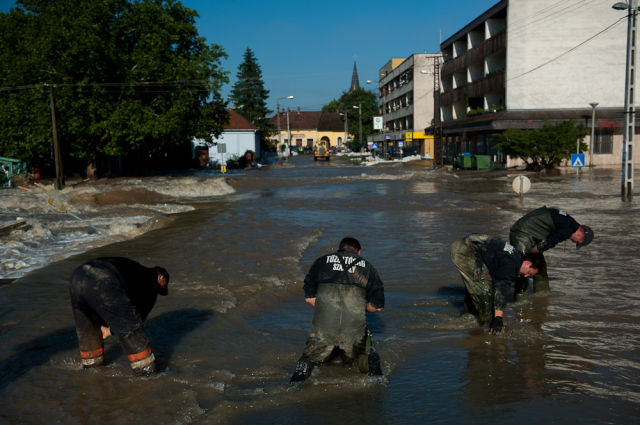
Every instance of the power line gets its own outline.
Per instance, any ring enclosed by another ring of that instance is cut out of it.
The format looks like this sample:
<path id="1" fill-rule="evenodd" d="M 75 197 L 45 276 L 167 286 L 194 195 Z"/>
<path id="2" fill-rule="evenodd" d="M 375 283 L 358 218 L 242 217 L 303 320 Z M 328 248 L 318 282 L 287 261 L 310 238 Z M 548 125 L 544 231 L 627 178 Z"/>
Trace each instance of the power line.
<path id="1" fill-rule="evenodd" d="M 173 81 L 135 82 L 111 83 L 42 83 L 9 87 L 0 87 L 0 92 L 42 88 L 50 85 L 55 88 L 60 87 L 79 87 L 83 88 L 102 87 L 109 88 L 113 87 L 117 88 L 122 87 L 151 87 L 174 86 L 199 87 L 211 84 L 211 80 L 179 80 Z"/>
<path id="2" fill-rule="evenodd" d="M 510 81 L 523 76 L 539 69 L 543 67 L 565 55 L 575 50 L 609 30 L 622 21 L 627 19 L 626 16 L 619 19 L 615 22 L 605 28 L 577 45 L 567 50 L 555 57 L 535 67 L 516 76 L 510 78 L 505 81 Z"/>
<path id="3" fill-rule="evenodd" d="M 587 4 L 580 5 L 580 3 L 590 3 L 599 0 L 580 0 L 576 3 L 567 5 L 566 3 L 558 3 L 552 7 L 547 8 L 537 12 L 529 16 L 524 17 L 525 22 L 521 26 L 519 20 L 514 23 L 510 24 L 510 28 L 509 33 L 512 35 L 525 32 L 528 27 L 535 25 L 536 27 L 540 27 L 542 24 L 554 22 L 560 19 L 565 15 L 570 14 L 575 14 L 577 10 L 586 10 Z M 561 9 L 550 12 L 546 16 L 542 16 L 536 19 L 536 15 L 539 15 L 546 11 L 561 5 L 563 6 Z"/>

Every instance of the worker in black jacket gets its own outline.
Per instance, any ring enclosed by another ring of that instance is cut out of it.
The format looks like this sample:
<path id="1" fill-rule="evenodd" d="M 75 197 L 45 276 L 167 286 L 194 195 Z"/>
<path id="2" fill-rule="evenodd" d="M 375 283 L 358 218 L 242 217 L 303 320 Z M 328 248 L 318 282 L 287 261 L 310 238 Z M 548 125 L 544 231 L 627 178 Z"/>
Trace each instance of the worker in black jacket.
<path id="1" fill-rule="evenodd" d="M 103 364 L 103 340 L 114 333 L 118 338 L 134 372 L 138 374 L 147 374 L 155 371 L 155 358 L 149 346 L 143 327 L 143 323 L 154 305 L 158 294 L 166 296 L 168 292 L 169 274 L 163 267 L 148 268 L 131 259 L 120 257 L 92 259 L 74 270 L 70 279 L 70 295 L 83 367 L 95 367 Z"/>
<path id="2" fill-rule="evenodd" d="M 451 247 L 451 259 L 461 274 L 465 287 L 465 307 L 471 313 L 477 316 L 481 323 L 490 322 L 490 333 L 494 334 L 501 332 L 503 325 L 503 311 L 507 302 L 512 300 L 516 278 L 521 275 L 528 276 L 537 274 L 540 266 L 540 256 L 535 254 L 523 254 L 517 250 L 510 244 L 496 237 L 492 238 L 486 235 L 473 234 L 455 241 Z"/>
<path id="3" fill-rule="evenodd" d="M 590 227 L 579 223 L 563 210 L 543 206 L 524 215 L 511 226 L 510 233 L 510 243 L 523 254 L 532 253 L 540 254 L 554 247 L 560 242 L 569 239 L 576 244 L 576 248 L 586 246 L 593 240 L 594 234 Z M 549 283 L 546 262 L 542 255 L 542 264 L 540 273 L 533 278 L 533 286 L 534 292 L 549 291 Z M 526 293 L 529 279 L 520 278 L 516 286 L 516 293 Z"/>
<path id="4" fill-rule="evenodd" d="M 305 278 L 304 285 L 305 301 L 314 307 L 314 315 L 309 336 L 302 356 L 296 366 L 291 382 L 304 381 L 314 366 L 335 359 L 340 359 L 355 366 L 360 372 L 372 375 L 382 375 L 379 355 L 373 350 L 371 334 L 366 325 L 365 312 L 373 313 L 382 311 L 385 301 L 383 284 L 375 268 L 366 260 L 360 257 L 361 247 L 357 239 L 346 236 L 340 243 L 338 251 L 318 258 L 313 264 Z"/>

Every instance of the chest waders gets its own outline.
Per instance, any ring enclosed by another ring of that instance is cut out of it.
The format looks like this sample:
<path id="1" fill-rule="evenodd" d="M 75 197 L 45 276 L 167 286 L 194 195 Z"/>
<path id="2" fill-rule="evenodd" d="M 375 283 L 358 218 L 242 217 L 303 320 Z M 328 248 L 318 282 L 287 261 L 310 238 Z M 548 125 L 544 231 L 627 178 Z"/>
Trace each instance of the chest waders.
<path id="1" fill-rule="evenodd" d="M 371 333 L 367 327 L 365 317 L 366 295 L 366 288 L 354 283 L 351 275 L 341 256 L 338 255 L 343 271 L 347 274 L 348 284 L 331 284 L 325 283 L 318 286 L 314 315 L 309 336 L 307 340 L 303 354 L 296 366 L 291 382 L 303 381 L 311 372 L 314 366 L 330 361 L 336 357 L 340 357 L 343 362 L 350 363 L 362 373 L 381 375 L 379 355 L 373 351 Z"/>

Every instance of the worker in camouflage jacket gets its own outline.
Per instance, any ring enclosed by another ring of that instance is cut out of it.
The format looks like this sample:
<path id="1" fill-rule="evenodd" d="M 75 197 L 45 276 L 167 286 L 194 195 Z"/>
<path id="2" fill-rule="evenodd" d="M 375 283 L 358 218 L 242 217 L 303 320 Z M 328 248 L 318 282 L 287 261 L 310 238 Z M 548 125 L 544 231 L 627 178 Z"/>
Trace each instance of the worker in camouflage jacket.
<path id="1" fill-rule="evenodd" d="M 503 325 L 503 311 L 507 302 L 512 301 L 516 279 L 520 276 L 528 276 L 537 274 L 540 266 L 540 256 L 533 254 L 524 255 L 507 242 L 497 237 L 490 237 L 486 235 L 473 234 L 455 241 L 452 245 L 450 253 L 452 261 L 460 273 L 465 286 L 465 309 L 476 316 L 481 324 L 489 322 L 490 333 L 495 334 L 501 332 Z"/>
<path id="2" fill-rule="evenodd" d="M 554 247 L 559 243 L 568 239 L 575 243 L 577 248 L 588 245 L 593 239 L 594 235 L 592 229 L 585 225 L 581 225 L 563 210 L 543 206 L 528 213 L 515 222 L 510 228 L 510 243 L 519 251 L 524 254 L 531 253 L 540 254 Z M 542 255 L 542 266 L 539 274 L 533 277 L 533 292 L 549 291 L 549 282 L 546 261 Z M 516 294 L 527 293 L 529 278 L 520 278 L 516 285 Z"/>

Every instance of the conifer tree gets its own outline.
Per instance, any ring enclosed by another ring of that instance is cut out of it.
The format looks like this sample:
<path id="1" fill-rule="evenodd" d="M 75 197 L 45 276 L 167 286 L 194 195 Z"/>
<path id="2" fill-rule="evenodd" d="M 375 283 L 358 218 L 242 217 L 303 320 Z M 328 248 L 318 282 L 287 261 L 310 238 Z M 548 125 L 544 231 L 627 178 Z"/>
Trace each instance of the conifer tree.
<path id="1" fill-rule="evenodd" d="M 249 120 L 252 124 L 256 126 L 260 132 L 263 140 L 267 138 L 272 131 L 269 125 L 267 116 L 272 112 L 267 107 L 266 102 L 269 96 L 269 91 L 264 88 L 261 69 L 253 52 L 250 48 L 247 48 L 244 54 L 244 61 L 238 66 L 237 80 L 234 85 L 231 92 L 230 99 L 234 104 L 239 113 Z"/>

